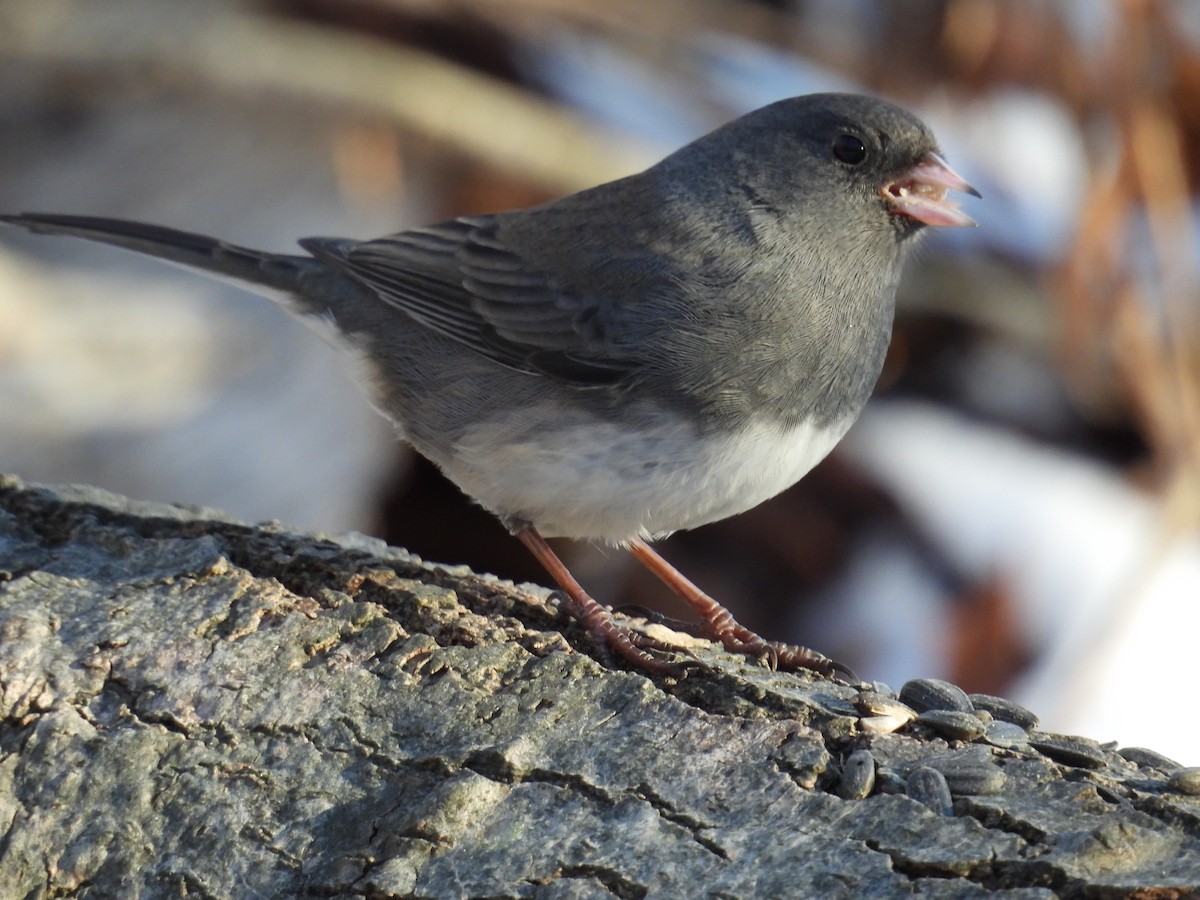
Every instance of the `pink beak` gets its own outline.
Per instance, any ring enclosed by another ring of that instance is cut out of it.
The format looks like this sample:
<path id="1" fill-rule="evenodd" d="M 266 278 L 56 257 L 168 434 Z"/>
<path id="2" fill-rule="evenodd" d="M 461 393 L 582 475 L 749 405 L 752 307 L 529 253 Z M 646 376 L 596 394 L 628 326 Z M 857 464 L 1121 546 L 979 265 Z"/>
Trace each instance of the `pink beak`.
<path id="1" fill-rule="evenodd" d="M 927 225 L 952 227 L 973 226 L 978 224 L 958 208 L 957 202 L 946 198 L 947 191 L 956 191 L 979 197 L 979 192 L 952 170 L 942 158 L 930 151 L 920 162 L 900 172 L 898 177 L 884 184 L 879 193 L 889 205 L 893 214 L 907 216 Z"/>

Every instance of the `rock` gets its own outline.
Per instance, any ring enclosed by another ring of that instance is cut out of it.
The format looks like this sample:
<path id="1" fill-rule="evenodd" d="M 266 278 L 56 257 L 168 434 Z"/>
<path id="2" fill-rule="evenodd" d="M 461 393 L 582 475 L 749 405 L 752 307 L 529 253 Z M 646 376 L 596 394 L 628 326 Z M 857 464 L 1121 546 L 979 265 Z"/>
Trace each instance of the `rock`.
<path id="1" fill-rule="evenodd" d="M 886 788 L 886 773 L 910 773 L 946 757 L 947 743 L 919 727 L 882 735 L 859 731 L 854 689 L 809 675 L 774 672 L 708 645 L 692 648 L 703 668 L 678 681 L 607 669 L 594 659 L 588 635 L 558 611 L 549 593 L 431 564 L 367 538 L 302 534 L 278 525 L 248 527 L 211 512 L 137 503 L 87 488 L 37 488 L 8 477 L 0 480 L 0 816 L 0 892 L 5 896 L 338 896 L 401 897 L 894 896 L 983 897 L 1000 889 L 1034 899 L 1068 886 L 1075 897 L 1200 891 L 1200 800 L 1113 753 L 1089 770 L 1054 762 L 1034 749 L 973 745 L 970 752 L 998 772 L 986 796 L 957 796 L 951 818 Z M 840 763 L 868 749 L 881 775 L 864 799 L 843 799 Z"/>

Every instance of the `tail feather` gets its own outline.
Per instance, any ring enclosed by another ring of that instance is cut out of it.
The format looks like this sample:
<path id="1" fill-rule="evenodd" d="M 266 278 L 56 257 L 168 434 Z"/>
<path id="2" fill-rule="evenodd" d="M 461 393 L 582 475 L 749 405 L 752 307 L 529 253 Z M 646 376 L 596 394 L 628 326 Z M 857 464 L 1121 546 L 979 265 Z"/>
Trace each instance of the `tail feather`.
<path id="1" fill-rule="evenodd" d="M 0 216 L 0 222 L 22 227 L 34 233 L 68 235 L 119 247 L 234 280 L 250 287 L 294 294 L 299 293 L 302 276 L 323 265 L 310 257 L 268 253 L 226 243 L 209 237 L 146 223 L 98 217 L 32 213 Z"/>

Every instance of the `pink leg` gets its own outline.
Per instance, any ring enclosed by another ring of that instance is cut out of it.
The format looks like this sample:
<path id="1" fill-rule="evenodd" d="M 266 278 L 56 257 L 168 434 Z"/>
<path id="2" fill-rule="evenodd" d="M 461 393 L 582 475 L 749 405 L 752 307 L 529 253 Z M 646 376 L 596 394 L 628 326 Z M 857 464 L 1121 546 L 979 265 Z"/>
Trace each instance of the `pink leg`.
<path id="1" fill-rule="evenodd" d="M 589 596 L 542 536 L 533 527 L 519 528 L 515 533 L 558 584 L 566 596 L 569 613 L 584 624 L 604 651 L 613 651 L 639 668 L 658 674 L 679 676 L 684 673 L 681 668 L 658 659 L 636 646 L 629 632 L 617 626 L 610 611 Z"/>
<path id="2" fill-rule="evenodd" d="M 768 641 L 738 623 L 727 609 L 701 590 L 641 539 L 634 539 L 627 544 L 634 557 L 669 587 L 701 616 L 705 636 L 718 641 L 730 651 L 768 659 L 773 668 L 777 666 L 786 670 L 809 669 L 827 676 L 838 675 L 856 683 L 858 678 L 845 667 L 812 650 L 800 646 Z"/>

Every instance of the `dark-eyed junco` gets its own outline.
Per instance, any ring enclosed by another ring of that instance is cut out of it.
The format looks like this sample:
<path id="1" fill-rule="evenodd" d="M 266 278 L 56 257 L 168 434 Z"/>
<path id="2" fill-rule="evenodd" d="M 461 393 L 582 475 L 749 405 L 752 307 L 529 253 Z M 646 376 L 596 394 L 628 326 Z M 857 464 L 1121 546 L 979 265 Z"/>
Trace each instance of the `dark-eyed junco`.
<path id="1" fill-rule="evenodd" d="M 600 645 L 649 671 L 675 673 L 680 669 L 650 652 L 664 647 L 622 627 L 579 585 L 543 539 L 554 535 L 623 545 L 700 613 L 707 634 L 733 650 L 827 673 L 839 668 L 812 650 L 760 639 L 662 559 L 646 542 L 747 510 L 792 485 L 829 452 L 859 414 L 879 374 L 891 332 L 894 296 L 904 256 L 924 227 L 974 224 L 946 195 L 947 190 L 976 192 L 943 162 L 930 129 L 910 114 L 881 100 L 825 93 L 785 100 L 743 116 L 682 148 L 647 171 L 530 209 L 462 218 L 373 240 L 301 239 L 308 257 L 264 253 L 153 225 L 99 218 L 35 214 L 0 216 L 8 224 L 109 243 L 245 283 L 303 318 L 329 324 L 367 368 L 375 401 L 411 444 L 500 519 L 542 562 Z"/>

